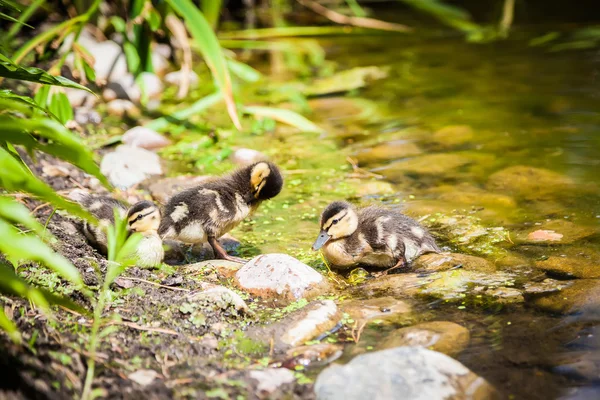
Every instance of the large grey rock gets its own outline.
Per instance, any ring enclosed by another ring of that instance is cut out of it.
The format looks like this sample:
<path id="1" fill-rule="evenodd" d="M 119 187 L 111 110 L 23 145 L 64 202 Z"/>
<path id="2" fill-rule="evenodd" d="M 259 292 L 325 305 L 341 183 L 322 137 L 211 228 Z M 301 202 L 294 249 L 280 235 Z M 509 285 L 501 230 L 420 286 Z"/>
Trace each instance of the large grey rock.
<path id="1" fill-rule="evenodd" d="M 341 319 L 342 315 L 335 303 L 331 300 L 322 300 L 313 302 L 302 308 L 290 314 L 278 322 L 268 325 L 254 327 L 248 330 L 247 335 L 254 340 L 259 341 L 271 346 L 277 351 L 286 350 L 292 347 L 300 346 L 333 328 Z"/>
<path id="2" fill-rule="evenodd" d="M 420 347 L 399 347 L 392 349 L 379 351 L 358 356 L 345 365 L 333 365 L 325 369 L 318 377 L 315 384 L 315 391 L 317 400 L 332 400 L 395 399 L 400 398 L 404 400 L 461 399 L 483 400 L 495 398 L 496 392 L 489 383 L 472 372 L 459 362 L 443 354 Z"/>
<path id="3" fill-rule="evenodd" d="M 121 145 L 114 151 L 105 155 L 102 160 L 100 167 L 103 174 L 107 176 L 112 185 L 119 188 L 126 189 L 140 182 L 153 175 L 160 175 L 163 173 L 159 156 L 154 153 L 144 149 L 125 145 Z"/>
<path id="4" fill-rule="evenodd" d="M 143 148 L 149 150 L 159 149 L 167 146 L 172 142 L 157 132 L 151 129 L 140 126 L 137 126 L 126 131 L 122 138 L 123 143 L 131 146 Z"/>
<path id="5" fill-rule="evenodd" d="M 305 264 L 286 254 L 267 254 L 255 257 L 242 267 L 235 275 L 235 280 L 239 288 L 259 297 L 270 298 L 284 302 L 297 300 L 303 298 L 312 298 L 321 294 L 329 288 L 329 283 L 321 274 Z"/>

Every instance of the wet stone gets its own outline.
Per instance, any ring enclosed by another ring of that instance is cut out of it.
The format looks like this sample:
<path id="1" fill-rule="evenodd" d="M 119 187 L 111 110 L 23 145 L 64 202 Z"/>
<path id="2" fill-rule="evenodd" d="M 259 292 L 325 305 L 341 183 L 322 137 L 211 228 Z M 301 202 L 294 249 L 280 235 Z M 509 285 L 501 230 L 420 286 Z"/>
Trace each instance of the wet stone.
<path id="1" fill-rule="evenodd" d="M 524 284 L 524 295 L 530 295 L 545 294 L 553 292 L 557 292 L 562 290 L 572 285 L 574 281 L 561 281 L 547 278 L 539 282 L 528 282 Z"/>
<path id="2" fill-rule="evenodd" d="M 318 96 L 327 94 L 340 93 L 360 88 L 366 86 L 369 82 L 387 77 L 387 70 L 376 66 L 369 66 L 365 67 L 357 67 L 339 72 L 329 77 L 317 79 L 309 85 L 305 86 L 301 91 L 308 96 Z"/>
<path id="3" fill-rule="evenodd" d="M 600 280 L 594 279 L 581 279 L 575 281 L 569 286 L 558 291 L 554 291 L 540 295 L 530 296 L 528 299 L 528 303 L 543 311 L 558 314 L 583 314 L 596 317 L 600 316 Z"/>
<path id="4" fill-rule="evenodd" d="M 147 150 L 126 145 L 121 145 L 114 151 L 105 155 L 102 160 L 100 167 L 102 172 L 115 187 L 126 189 L 136 184 L 141 182 L 151 176 L 160 175 L 163 173 L 159 157 L 154 153 Z"/>
<path id="5" fill-rule="evenodd" d="M 509 287 L 500 287 L 487 290 L 484 293 L 488 296 L 493 297 L 496 303 L 505 304 L 509 304 L 520 303 L 524 302 L 524 298 L 522 292 L 517 289 Z"/>
<path id="6" fill-rule="evenodd" d="M 523 243 L 532 244 L 569 244 L 594 235 L 598 233 L 598 229 L 576 224 L 570 221 L 563 219 L 556 219 L 537 224 L 535 227 L 517 234 L 517 240 Z"/>
<path id="7" fill-rule="evenodd" d="M 451 356 L 455 356 L 468 346 L 470 339 L 469 329 L 452 322 L 442 321 L 432 321 L 398 329 L 390 333 L 377 347 L 378 351 L 403 346 L 421 346 Z"/>
<path id="8" fill-rule="evenodd" d="M 242 267 L 235 275 L 235 282 L 239 288 L 251 294 L 256 296 L 281 302 L 291 302 L 303 298 L 312 298 L 324 293 L 329 289 L 329 283 L 321 274 L 305 264 L 286 254 L 267 254 L 255 257 Z"/>
<path id="9" fill-rule="evenodd" d="M 281 362 L 282 367 L 294 370 L 299 366 L 305 367 L 316 367 L 325 365 L 339 358 L 343 352 L 343 346 L 341 345 L 324 342 L 316 344 L 304 346 L 295 347 L 287 351 L 283 356 Z"/>
<path id="10" fill-rule="evenodd" d="M 459 154 L 444 153 L 442 154 L 430 154 L 412 158 L 396 162 L 389 165 L 384 168 L 377 169 L 376 172 L 393 181 L 402 180 L 406 175 L 427 176 L 446 176 L 450 174 L 456 174 L 457 169 L 470 163 L 470 159 Z"/>
<path id="11" fill-rule="evenodd" d="M 559 195 L 560 193 L 573 187 L 574 183 L 569 177 L 549 170 L 527 166 L 513 166 L 494 173 L 488 178 L 487 187 L 491 190 L 500 193 L 506 193 L 521 196 L 527 199 L 538 200 Z"/>
<path id="12" fill-rule="evenodd" d="M 586 252 L 587 253 L 572 254 L 572 252 L 568 252 L 560 256 L 551 256 L 544 260 L 534 262 L 536 267 L 544 271 L 550 275 L 565 278 L 600 278 L 600 255 L 596 253 Z"/>
<path id="13" fill-rule="evenodd" d="M 440 129 L 432 135 L 431 140 L 437 145 L 442 148 L 450 148 L 466 144 L 472 141 L 475 136 L 472 127 L 465 125 L 451 125 Z"/>
<path id="14" fill-rule="evenodd" d="M 494 388 L 482 378 L 472 372 L 459 362 L 443 354 L 420 347 L 398 347 L 392 349 L 374 352 L 358 356 L 345 365 L 332 365 L 325 369 L 318 377 L 315 383 L 315 392 L 318 400 L 388 399 L 397 398 L 399 393 L 405 399 L 468 399 L 479 400 L 496 398 Z"/>
<path id="15" fill-rule="evenodd" d="M 149 150 L 153 150 L 162 148 L 168 146 L 171 142 L 161 134 L 151 129 L 139 126 L 132 128 L 125 132 L 122 138 L 123 143 L 131 146 L 143 148 Z"/>
<path id="16" fill-rule="evenodd" d="M 331 300 L 323 300 L 310 303 L 305 307 L 290 314 L 278 322 L 268 325 L 253 327 L 248 330 L 247 334 L 251 339 L 262 342 L 268 345 L 272 342 L 275 350 L 280 351 L 305 344 L 305 342 L 312 340 L 332 329 L 340 322 L 342 315 L 335 303 Z"/>
<path id="17" fill-rule="evenodd" d="M 558 354 L 552 357 L 554 372 L 571 377 L 571 378 L 580 379 L 591 381 L 596 381 L 600 379 L 600 353 L 597 351 L 591 350 L 589 351 L 575 351 Z"/>
<path id="18" fill-rule="evenodd" d="M 472 256 L 464 254 L 454 253 L 429 253 L 421 256 L 414 261 L 412 265 L 413 269 L 418 272 L 425 272 L 442 271 L 457 268 L 461 268 L 469 271 L 496 272 L 496 267 L 492 263 L 480 257 Z"/>
<path id="19" fill-rule="evenodd" d="M 354 189 L 356 196 L 361 197 L 383 195 L 387 195 L 396 193 L 396 191 L 391 183 L 385 181 L 377 180 L 353 179 L 349 179 L 344 182 Z"/>
<path id="20" fill-rule="evenodd" d="M 147 187 L 151 195 L 158 203 L 166 204 L 171 196 L 183 190 L 194 187 L 212 178 L 208 176 L 179 176 L 175 177 L 164 178 L 154 181 Z"/>
<path id="21" fill-rule="evenodd" d="M 396 322 L 412 312 L 412 307 L 404 301 L 396 299 L 392 297 L 383 297 L 365 300 L 353 300 L 342 303 L 340 307 L 344 313 L 346 313 L 361 326 L 366 322 L 375 320 L 392 321 Z"/>
<path id="22" fill-rule="evenodd" d="M 399 140 L 390 142 L 382 143 L 368 149 L 358 152 L 354 156 L 360 164 L 366 164 L 377 163 L 387 161 L 394 161 L 408 157 L 419 155 L 423 152 L 415 143 L 405 140 Z"/>

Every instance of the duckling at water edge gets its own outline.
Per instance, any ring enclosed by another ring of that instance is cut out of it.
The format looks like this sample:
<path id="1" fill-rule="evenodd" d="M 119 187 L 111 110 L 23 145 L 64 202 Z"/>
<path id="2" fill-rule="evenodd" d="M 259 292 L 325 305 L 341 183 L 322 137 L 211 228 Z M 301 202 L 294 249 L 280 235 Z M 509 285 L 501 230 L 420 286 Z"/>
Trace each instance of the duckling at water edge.
<path id="1" fill-rule="evenodd" d="M 320 222 L 321 231 L 313 246 L 313 250 L 321 249 L 328 262 L 341 269 L 348 268 L 360 264 L 373 267 L 388 268 L 384 273 L 393 269 L 403 267 L 422 254 L 429 252 L 439 252 L 440 250 L 431 235 L 413 219 L 400 213 L 374 206 L 356 210 L 347 202 L 336 201 L 332 203 L 323 211 Z"/>
<path id="2" fill-rule="evenodd" d="M 164 256 L 164 251 L 162 243 L 157 231 L 160 223 L 160 211 L 156 205 L 149 201 L 141 201 L 135 204 L 128 209 L 123 203 L 107 196 L 86 195 L 80 195 L 75 199 L 99 220 L 98 226 L 90 224 L 86 221 L 83 222 L 82 230 L 88 241 L 102 253 L 107 255 L 107 242 L 106 229 L 114 223 L 114 209 L 116 209 L 122 218 L 127 218 L 129 232 L 141 232 L 143 237 L 136 249 L 137 265 L 152 267 L 160 264 Z"/>
<path id="3" fill-rule="evenodd" d="M 163 239 L 174 239 L 185 243 L 192 244 L 208 242 L 212 248 L 216 257 L 238 262 L 246 262 L 241 258 L 229 256 L 217 240 L 221 236 L 228 232 L 256 210 L 261 202 L 275 197 L 281 191 L 283 183 L 282 175 L 276 165 L 270 162 L 262 161 L 238 170 L 226 176 L 205 182 L 196 187 L 185 190 L 172 197 L 165 207 L 164 215 L 159 229 L 159 233 Z"/>

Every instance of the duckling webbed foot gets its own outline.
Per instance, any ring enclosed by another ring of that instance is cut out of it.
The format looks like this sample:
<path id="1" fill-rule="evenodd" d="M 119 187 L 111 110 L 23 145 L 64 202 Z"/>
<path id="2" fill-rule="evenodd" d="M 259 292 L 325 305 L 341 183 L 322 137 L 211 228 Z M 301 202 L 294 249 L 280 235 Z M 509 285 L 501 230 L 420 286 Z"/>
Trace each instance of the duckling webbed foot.
<path id="1" fill-rule="evenodd" d="M 398 269 L 408 266 L 408 264 L 404 258 L 401 258 L 394 266 L 390 268 L 383 271 L 372 274 L 376 277 L 386 276 L 389 272 Z"/>
<path id="2" fill-rule="evenodd" d="M 249 261 L 238 257 L 228 255 L 226 251 L 217 240 L 217 239 L 213 237 L 209 237 L 208 242 L 212 248 L 214 252 L 216 258 L 244 264 Z"/>

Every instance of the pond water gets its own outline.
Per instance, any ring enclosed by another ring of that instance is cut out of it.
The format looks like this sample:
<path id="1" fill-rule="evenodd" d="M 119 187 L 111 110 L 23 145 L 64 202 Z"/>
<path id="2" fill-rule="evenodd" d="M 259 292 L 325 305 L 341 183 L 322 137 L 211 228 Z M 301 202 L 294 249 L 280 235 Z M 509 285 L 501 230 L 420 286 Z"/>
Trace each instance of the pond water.
<path id="1" fill-rule="evenodd" d="M 528 46 L 528 40 L 545 32 L 518 31 L 507 41 L 482 45 L 466 43 L 462 38 L 442 36 L 386 36 L 338 37 L 319 40 L 339 69 L 372 66 L 388 66 L 388 76 L 348 95 L 310 98 L 311 119 L 327 129 L 326 135 L 299 133 L 291 129 L 246 136 L 223 137 L 223 142 L 262 150 L 286 170 L 286 188 L 278 198 L 264 205 L 255 216 L 232 233 L 242 240 L 241 256 L 252 256 L 262 252 L 287 252 L 325 273 L 323 261 L 309 249 L 318 232 L 318 215 L 331 200 L 348 199 L 357 204 L 379 204 L 400 209 L 429 226 L 445 250 L 482 257 L 494 264 L 496 272 L 474 283 L 468 273 L 461 286 L 447 277 L 441 280 L 447 289 L 409 296 L 418 314 L 409 323 L 428 320 L 453 321 L 470 329 L 471 343 L 456 358 L 495 385 L 506 398 L 600 398 L 600 323 L 600 127 L 600 54 L 596 51 L 554 52 Z M 359 344 L 347 344 L 342 361 L 370 349 L 406 320 L 395 325 L 367 326 Z M 349 284 L 339 295 L 361 298 L 388 293 Z M 358 163 L 359 170 L 352 169 L 347 156 Z M 396 296 L 403 288 L 390 291 Z"/>

